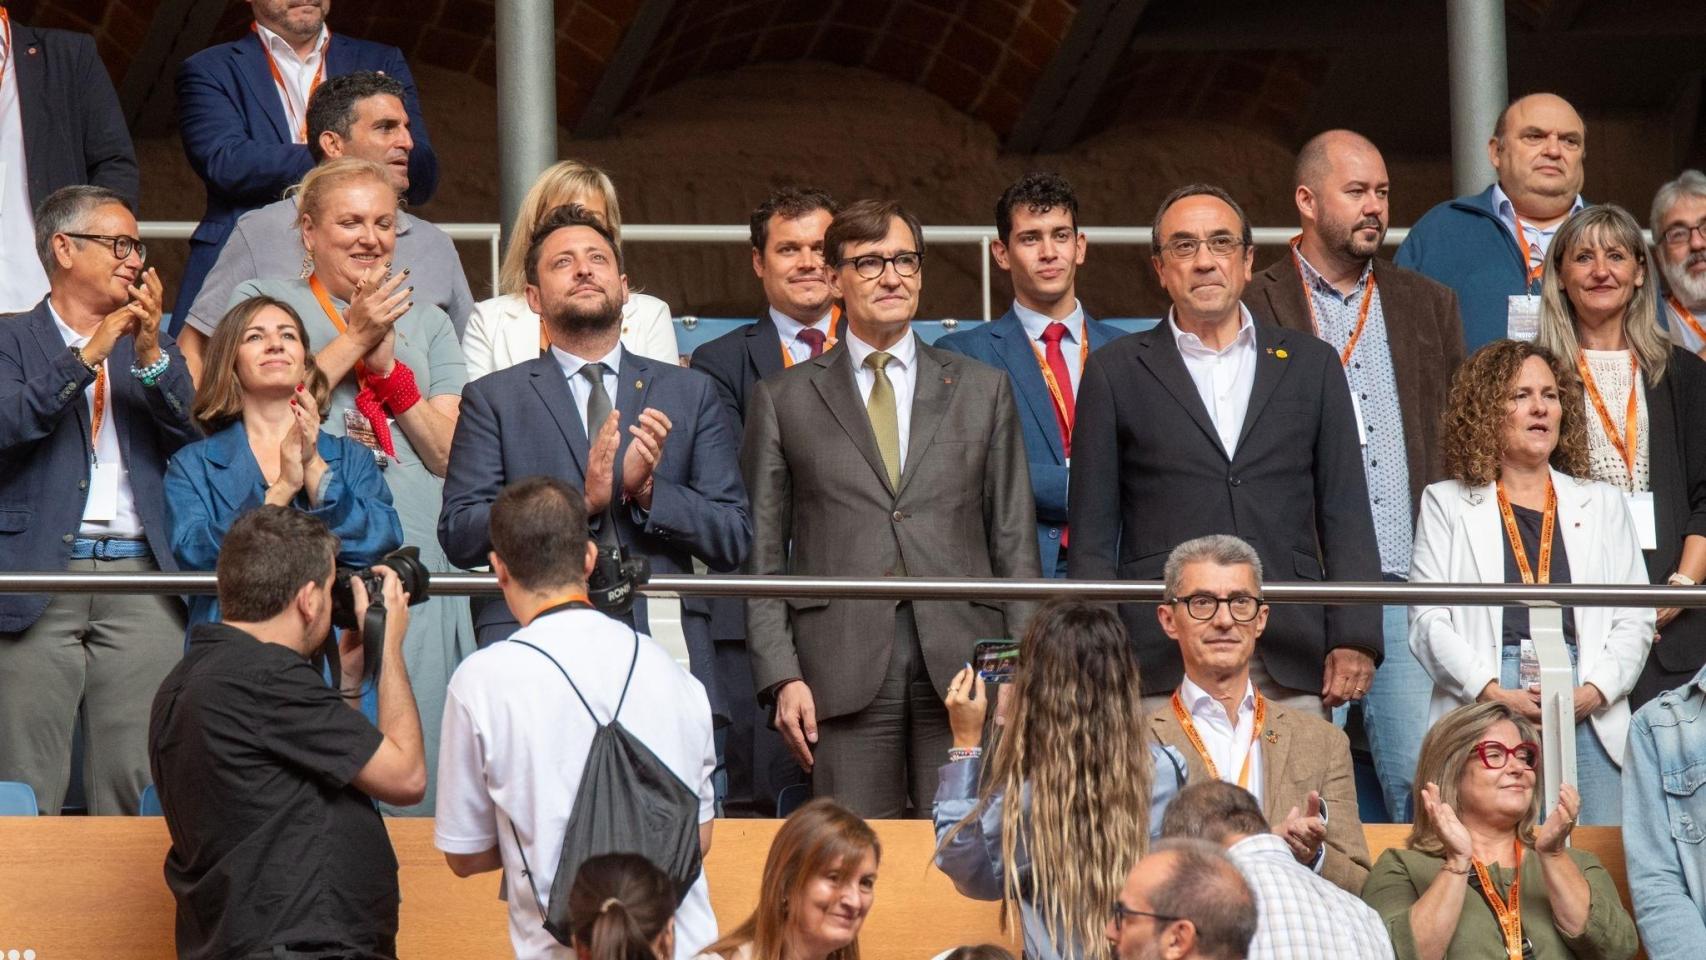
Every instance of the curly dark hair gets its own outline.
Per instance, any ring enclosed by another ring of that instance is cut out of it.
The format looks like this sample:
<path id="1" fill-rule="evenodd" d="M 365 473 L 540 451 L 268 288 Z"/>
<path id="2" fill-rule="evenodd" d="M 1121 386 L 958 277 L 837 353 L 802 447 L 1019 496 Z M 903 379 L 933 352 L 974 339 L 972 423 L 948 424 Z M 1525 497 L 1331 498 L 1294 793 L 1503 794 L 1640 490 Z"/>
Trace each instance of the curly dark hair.
<path id="1" fill-rule="evenodd" d="M 1484 486 L 1499 478 L 1504 443 L 1503 434 L 1510 386 L 1528 357 L 1538 357 L 1547 363 L 1557 381 L 1562 406 L 1558 442 L 1549 461 L 1559 472 L 1578 477 L 1588 476 L 1588 455 L 1583 394 L 1576 371 L 1548 350 L 1531 342 L 1499 339 L 1481 348 L 1464 361 L 1453 377 L 1446 410 L 1441 419 L 1441 454 L 1446 474 L 1468 486 Z"/>
<path id="2" fill-rule="evenodd" d="M 1076 230 L 1079 205 L 1078 200 L 1069 182 L 1060 175 L 1050 172 L 1030 172 L 1006 188 L 995 205 L 995 221 L 998 239 L 1004 244 L 1008 242 L 1012 227 L 1012 213 L 1022 204 L 1033 214 L 1040 215 L 1054 208 L 1066 210 Z"/>

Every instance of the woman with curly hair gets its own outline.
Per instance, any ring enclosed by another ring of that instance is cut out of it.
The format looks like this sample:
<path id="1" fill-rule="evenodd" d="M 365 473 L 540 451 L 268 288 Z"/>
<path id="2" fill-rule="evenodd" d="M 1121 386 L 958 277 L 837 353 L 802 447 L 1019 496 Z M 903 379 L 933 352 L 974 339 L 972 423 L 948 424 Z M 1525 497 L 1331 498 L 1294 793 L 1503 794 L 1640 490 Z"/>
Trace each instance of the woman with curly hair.
<path id="1" fill-rule="evenodd" d="M 1033 618 L 1021 642 L 1006 717 L 987 775 L 980 780 L 983 729 L 988 705 L 985 682 L 969 665 L 951 681 L 946 700 L 953 740 L 949 763 L 942 768 L 934 809 L 938 845 L 936 862 L 963 895 L 978 899 L 1003 901 L 1003 921 L 1016 908 L 1022 917 L 1025 958 L 1086 960 L 1110 956 L 1104 932 L 1109 907 L 1119 895 L 1128 871 L 1158 831 L 1163 810 L 1185 781 L 1183 757 L 1156 740 L 1144 720 L 1139 669 L 1122 622 L 1109 607 L 1065 600 L 1048 603 Z"/>
<path id="2" fill-rule="evenodd" d="M 1542 346 L 1507 340 L 1486 345 L 1466 360 L 1453 380 L 1440 437 L 1448 480 L 1430 485 L 1423 494 L 1410 575 L 1411 582 L 1560 583 L 1646 583 L 1646 573 L 1631 517 L 1619 489 L 1589 478 L 1583 398 L 1574 368 Z M 1565 640 L 1575 667 L 1577 785 L 1583 823 L 1619 823 L 1620 790 L 1618 761 L 1630 718 L 1627 696 L 1641 670 L 1653 633 L 1653 609 L 1585 607 L 1564 610 Z M 1429 722 L 1472 702 L 1501 702 L 1533 723 L 1540 723 L 1538 676 L 1526 607 L 1423 605 L 1410 608 L 1410 647 L 1434 681 Z"/>
<path id="3" fill-rule="evenodd" d="M 1706 361 L 1672 344 L 1659 323 L 1657 281 L 1639 225 L 1629 213 L 1614 205 L 1594 205 L 1574 213 L 1560 227 L 1545 262 L 1538 342 L 1576 366 L 1587 405 L 1586 430 L 1590 477 L 1620 488 L 1628 500 L 1652 583 L 1688 586 L 1706 580 L 1706 437 L 1697 430 L 1706 419 Z M 1629 699 L 1633 710 L 1663 691 L 1686 683 L 1706 661 L 1706 610 L 1668 608 L 1658 611 L 1657 623 L 1663 642 L 1657 644 Z M 1621 738 L 1617 740 L 1612 755 L 1620 758 Z"/>

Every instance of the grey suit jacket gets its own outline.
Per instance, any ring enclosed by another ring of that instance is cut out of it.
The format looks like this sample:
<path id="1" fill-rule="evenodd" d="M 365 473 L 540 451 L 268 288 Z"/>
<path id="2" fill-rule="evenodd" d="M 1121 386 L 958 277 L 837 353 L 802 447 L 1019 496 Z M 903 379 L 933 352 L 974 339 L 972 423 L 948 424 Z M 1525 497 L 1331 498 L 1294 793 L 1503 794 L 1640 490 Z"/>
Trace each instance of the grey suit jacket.
<path id="1" fill-rule="evenodd" d="M 741 463 L 753 504 L 754 544 L 748 567 L 753 574 L 835 575 L 868 578 L 894 575 L 1035 578 L 1040 575 L 1032 495 L 1015 403 L 1007 376 L 979 362 L 920 343 L 908 449 L 898 490 L 891 489 L 854 377 L 849 351 L 842 345 L 757 383 L 748 407 Z M 856 713 L 872 702 L 886 669 L 894 639 L 895 601 L 790 599 L 749 601 L 747 626 L 756 688 L 766 700 L 779 682 L 800 677 L 811 687 L 819 719 Z M 919 601 L 912 606 L 930 678 L 939 692 L 969 659 L 976 640 L 1021 635 L 1032 605 L 975 601 Z"/>

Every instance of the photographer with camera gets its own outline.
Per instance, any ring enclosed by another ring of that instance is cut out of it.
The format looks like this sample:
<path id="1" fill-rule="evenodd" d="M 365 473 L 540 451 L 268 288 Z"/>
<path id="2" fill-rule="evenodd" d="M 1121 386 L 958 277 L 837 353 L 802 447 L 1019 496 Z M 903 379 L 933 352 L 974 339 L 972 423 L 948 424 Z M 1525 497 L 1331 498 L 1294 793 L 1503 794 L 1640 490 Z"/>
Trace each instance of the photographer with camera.
<path id="1" fill-rule="evenodd" d="M 395 958 L 399 902 L 396 859 L 374 800 L 396 805 L 418 804 L 426 791 L 427 771 L 421 727 L 403 653 L 410 599 L 391 563 L 356 575 L 336 570 L 337 539 L 319 519 L 286 507 L 265 504 L 237 519 L 226 532 L 217 567 L 218 598 L 225 620 L 192 628 L 188 653 L 158 689 L 150 718 L 148 755 L 172 842 L 165 864 L 165 877 L 177 902 L 177 950 L 180 958 L 294 960 Z M 384 604 L 383 639 L 365 636 L 362 627 L 342 632 L 334 689 L 312 662 L 328 641 L 337 591 L 350 591 L 354 623 L 371 625 L 370 604 Z M 356 710 L 370 658 L 382 651 L 384 667 L 377 672 L 378 728 Z M 381 597 L 370 596 L 368 584 L 381 584 Z"/>

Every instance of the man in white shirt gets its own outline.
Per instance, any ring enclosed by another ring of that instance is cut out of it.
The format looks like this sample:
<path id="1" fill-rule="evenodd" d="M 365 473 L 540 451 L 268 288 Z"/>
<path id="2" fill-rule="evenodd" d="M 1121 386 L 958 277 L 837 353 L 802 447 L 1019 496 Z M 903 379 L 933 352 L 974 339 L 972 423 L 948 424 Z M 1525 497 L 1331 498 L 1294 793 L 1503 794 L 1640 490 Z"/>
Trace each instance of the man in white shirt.
<path id="1" fill-rule="evenodd" d="M 1665 290 L 1664 317 L 1673 342 L 1679 346 L 1706 357 L 1706 174 L 1691 168 L 1658 189 L 1652 205 L 1650 225 Z M 1674 686 L 1684 682 L 1688 677 L 1681 677 Z"/>
<path id="2" fill-rule="evenodd" d="M 1256 795 L 1295 859 L 1348 891 L 1359 893 L 1368 872 L 1368 855 L 1359 817 L 1347 735 L 1314 712 L 1294 710 L 1267 698 L 1251 680 L 1251 660 L 1270 614 L 1261 594 L 1262 563 L 1253 548 L 1234 536 L 1211 535 L 1182 543 L 1170 553 L 1164 568 L 1166 599 L 1156 610 L 1160 625 L 1177 644 L 1186 674 L 1165 705 L 1150 714 L 1151 727 L 1162 742 L 1178 749 L 1189 766 L 1189 783 L 1222 779 Z"/>
<path id="3" fill-rule="evenodd" d="M 537 475 L 511 485 L 500 494 L 490 510 L 491 564 L 507 603 L 522 625 L 509 642 L 496 643 L 462 662 L 449 683 L 440 744 L 435 842 L 458 877 L 503 868 L 512 946 L 519 960 L 566 960 L 574 954 L 544 929 L 540 918 L 550 900 L 564 836 L 582 781 L 583 767 L 598 723 L 619 722 L 698 796 L 701 853 L 710 849 L 714 814 L 713 771 L 716 764 L 710 708 L 704 687 L 648 637 L 590 607 L 585 586 L 598 554 L 589 536 L 583 494 L 561 480 Z M 676 912 L 675 958 L 693 958 L 718 935 L 703 871 Z M 540 650 L 562 667 L 574 686 L 540 654 Z"/>
<path id="4" fill-rule="evenodd" d="M 1274 835 L 1255 798 L 1246 790 L 1220 780 L 1193 783 L 1170 801 L 1161 824 L 1162 838 L 1196 838 L 1224 846 L 1256 897 L 1258 924 L 1248 955 L 1251 960 L 1283 960 L 1330 957 L 1339 960 L 1391 960 L 1395 951 L 1381 917 L 1358 897 L 1333 885 L 1296 862 L 1285 840 Z"/>

